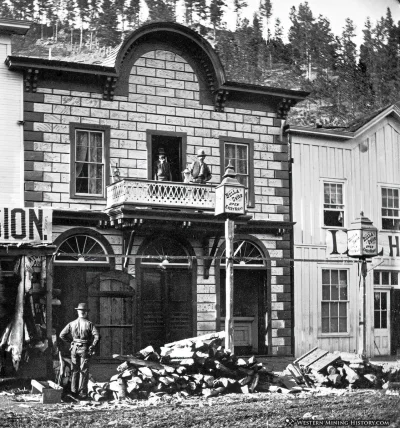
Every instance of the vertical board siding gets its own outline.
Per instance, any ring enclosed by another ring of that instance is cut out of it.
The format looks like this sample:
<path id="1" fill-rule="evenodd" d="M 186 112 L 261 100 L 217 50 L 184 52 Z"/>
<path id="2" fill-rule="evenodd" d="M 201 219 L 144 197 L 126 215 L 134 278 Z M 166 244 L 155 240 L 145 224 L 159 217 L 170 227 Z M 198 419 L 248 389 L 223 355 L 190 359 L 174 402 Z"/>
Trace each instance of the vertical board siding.
<path id="1" fill-rule="evenodd" d="M 0 178 L 1 182 L 0 193 L 0 205 L 8 205 L 23 206 L 22 187 L 22 158 L 23 154 L 22 143 L 22 127 L 17 122 L 22 119 L 22 76 L 18 73 L 10 72 L 4 63 L 0 63 L 0 145 L 1 149 L 0 166 Z M 0 36 L 0 54 L 1 58 L 5 58 L 11 53 L 11 49 L 8 37 Z"/>
<path id="2" fill-rule="evenodd" d="M 292 135 L 293 163 L 293 209 L 295 258 L 303 261 L 296 261 L 294 269 L 295 341 L 295 356 L 299 356 L 316 346 L 331 351 L 339 350 L 350 352 L 357 351 L 358 325 L 359 280 L 357 263 L 342 266 L 349 267 L 349 320 L 350 330 L 347 336 L 325 336 L 321 334 L 320 310 L 321 288 L 319 273 L 322 267 L 336 268 L 341 266 L 332 263 L 326 253 L 326 230 L 323 226 L 323 192 L 322 181 L 332 179 L 343 180 L 345 188 L 345 228 L 349 227 L 362 210 L 380 231 L 379 242 L 387 241 L 388 232 L 381 232 L 381 185 L 396 187 L 400 186 L 400 124 L 393 117 L 383 119 L 357 139 L 344 142 L 324 139 L 319 140 L 309 137 Z M 366 281 L 367 307 L 367 355 L 371 356 L 375 354 L 373 317 L 373 300 L 374 296 L 373 271 L 370 265 Z M 380 269 L 400 267 L 399 258 L 375 258 L 373 265 L 379 265 Z M 360 144 L 366 147 L 367 151 L 361 151 Z M 321 263 L 306 260 L 322 260 Z"/>

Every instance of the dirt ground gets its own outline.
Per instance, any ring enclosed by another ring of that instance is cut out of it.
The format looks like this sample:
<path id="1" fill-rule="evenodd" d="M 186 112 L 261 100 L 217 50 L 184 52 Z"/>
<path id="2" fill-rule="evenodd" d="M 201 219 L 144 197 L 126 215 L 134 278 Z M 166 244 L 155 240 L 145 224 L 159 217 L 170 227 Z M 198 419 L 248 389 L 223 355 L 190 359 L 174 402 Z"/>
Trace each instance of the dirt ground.
<path id="1" fill-rule="evenodd" d="M 303 392 L 296 394 L 264 393 L 246 394 L 229 394 L 212 398 L 192 397 L 181 400 L 167 396 L 155 399 L 135 401 L 128 403 L 111 402 L 107 403 L 83 402 L 74 404 L 68 403 L 45 405 L 31 400 L 38 400 L 39 396 L 30 394 L 28 390 L 0 391 L 0 427 L 75 427 L 79 428 L 116 427 L 186 428 L 191 427 L 279 427 L 302 426 L 381 426 L 400 427 L 400 396 L 394 391 L 390 396 L 382 390 L 355 390 L 351 392 L 344 390 L 331 390 L 327 388 L 316 393 Z"/>

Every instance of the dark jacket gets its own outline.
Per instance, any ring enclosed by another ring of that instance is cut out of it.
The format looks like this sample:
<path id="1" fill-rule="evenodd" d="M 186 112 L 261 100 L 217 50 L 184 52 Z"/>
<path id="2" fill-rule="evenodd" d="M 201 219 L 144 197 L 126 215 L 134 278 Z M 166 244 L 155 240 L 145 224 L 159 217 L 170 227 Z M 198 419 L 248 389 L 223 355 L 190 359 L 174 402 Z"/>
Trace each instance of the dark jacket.
<path id="1" fill-rule="evenodd" d="M 166 161 L 162 162 L 158 160 L 158 161 L 155 162 L 154 166 L 154 170 L 155 180 L 164 181 L 172 181 L 172 176 L 169 163 Z"/>
<path id="2" fill-rule="evenodd" d="M 195 161 L 194 161 L 190 167 L 190 171 L 194 182 L 203 183 L 210 180 L 212 176 L 209 168 L 207 164 L 204 162 L 202 164 L 197 160 Z"/>
<path id="3" fill-rule="evenodd" d="M 99 335 L 98 331 L 92 322 L 84 318 L 77 317 L 77 319 L 69 323 L 61 332 L 59 336 L 61 340 L 67 343 L 78 343 L 85 344 L 88 346 L 95 346 L 99 340 Z"/>

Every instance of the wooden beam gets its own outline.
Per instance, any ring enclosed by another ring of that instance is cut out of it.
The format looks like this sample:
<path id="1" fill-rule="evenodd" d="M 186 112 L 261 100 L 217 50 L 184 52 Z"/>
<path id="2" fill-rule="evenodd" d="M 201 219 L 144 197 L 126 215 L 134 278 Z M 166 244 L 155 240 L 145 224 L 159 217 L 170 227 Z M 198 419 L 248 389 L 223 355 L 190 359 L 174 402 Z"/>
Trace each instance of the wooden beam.
<path id="1" fill-rule="evenodd" d="M 52 331 L 53 327 L 52 322 L 52 310 L 53 288 L 53 260 L 52 256 L 46 256 L 46 333 L 48 344 L 47 352 L 46 369 L 48 379 L 54 379 L 53 364 L 53 354 Z"/>
<path id="2" fill-rule="evenodd" d="M 209 242 L 209 238 L 208 238 L 204 241 L 203 246 L 204 256 L 209 256 L 213 258 L 203 260 L 204 261 L 204 265 L 203 278 L 208 280 L 209 276 L 209 271 L 214 257 L 218 248 L 218 245 L 222 234 L 218 233 L 219 234 L 216 234 L 210 254 L 208 254 Z"/>
<path id="3" fill-rule="evenodd" d="M 131 252 L 133 246 L 134 238 L 136 233 L 136 229 L 132 229 L 130 232 L 129 236 L 129 240 L 127 244 L 126 243 L 127 240 L 126 233 L 124 233 L 124 252 L 126 256 L 128 256 Z M 123 272 L 127 272 L 129 264 L 129 257 L 124 257 L 123 268 Z"/>

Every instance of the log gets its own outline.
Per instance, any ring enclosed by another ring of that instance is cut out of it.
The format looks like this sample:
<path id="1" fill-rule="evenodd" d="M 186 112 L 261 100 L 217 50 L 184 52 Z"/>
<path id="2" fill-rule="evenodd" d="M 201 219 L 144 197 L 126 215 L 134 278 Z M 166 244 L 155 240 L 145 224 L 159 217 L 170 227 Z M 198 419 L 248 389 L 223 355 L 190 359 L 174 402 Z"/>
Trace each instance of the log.
<path id="1" fill-rule="evenodd" d="M 225 333 L 226 332 L 223 331 L 215 333 L 210 333 L 205 335 L 189 338 L 173 342 L 166 344 L 164 344 L 164 347 L 181 347 L 190 346 L 196 342 L 201 341 L 203 341 L 211 339 L 224 339 L 225 337 Z"/>
<path id="2" fill-rule="evenodd" d="M 346 364 L 345 365 L 344 363 L 343 368 L 346 374 L 346 380 L 351 384 L 355 383 L 356 381 L 360 379 L 359 375 L 350 367 Z"/>
<path id="3" fill-rule="evenodd" d="M 337 374 L 332 374 L 328 376 L 328 378 L 332 383 L 335 386 L 337 386 L 341 384 L 341 375 L 336 373 Z"/>
<path id="4" fill-rule="evenodd" d="M 249 391 L 253 393 L 255 390 L 258 384 L 259 380 L 259 375 L 257 372 L 254 376 L 252 381 L 249 387 Z"/>
<path id="5" fill-rule="evenodd" d="M 161 369 L 165 367 L 161 364 L 157 362 L 151 361 L 145 361 L 138 358 L 116 354 L 114 354 L 113 357 L 114 359 L 123 360 L 128 362 L 128 364 L 138 367 L 148 367 L 150 368 Z"/>

